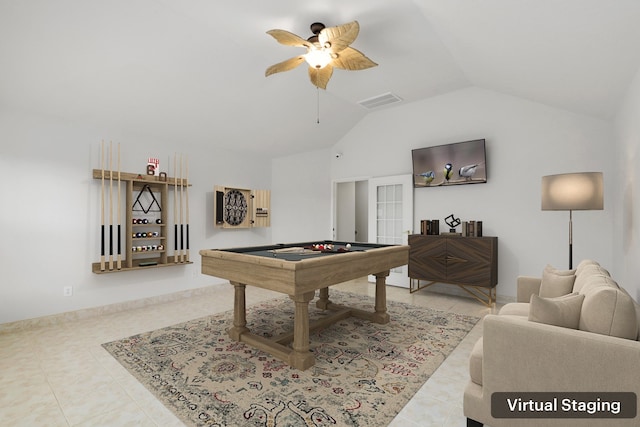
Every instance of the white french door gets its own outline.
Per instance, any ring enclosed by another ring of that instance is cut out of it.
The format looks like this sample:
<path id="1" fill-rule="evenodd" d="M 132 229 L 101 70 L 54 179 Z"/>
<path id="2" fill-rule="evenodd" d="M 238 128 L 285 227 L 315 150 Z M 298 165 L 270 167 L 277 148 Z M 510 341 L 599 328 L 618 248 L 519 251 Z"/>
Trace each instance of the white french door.
<path id="1" fill-rule="evenodd" d="M 413 225 L 413 178 L 410 174 L 385 177 L 373 178 L 369 179 L 368 190 L 369 188 L 368 231 L 369 241 L 373 243 L 388 244 L 408 244 L 408 235 L 412 233 Z M 388 284 L 409 288 L 408 266 L 406 265 L 392 270 L 387 280 Z"/>

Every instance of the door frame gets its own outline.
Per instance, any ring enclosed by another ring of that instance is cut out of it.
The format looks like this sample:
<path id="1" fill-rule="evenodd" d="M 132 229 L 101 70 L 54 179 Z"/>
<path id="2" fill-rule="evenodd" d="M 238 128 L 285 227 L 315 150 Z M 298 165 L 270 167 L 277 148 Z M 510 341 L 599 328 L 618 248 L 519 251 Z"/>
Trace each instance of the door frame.
<path id="1" fill-rule="evenodd" d="M 408 230 L 403 230 L 404 234 L 403 239 L 403 244 L 408 244 L 408 235 L 411 234 L 414 226 L 413 189 L 413 180 L 411 174 L 403 174 L 399 175 L 374 177 L 370 176 L 353 177 L 337 179 L 332 180 L 331 199 L 331 220 L 329 234 L 332 240 L 336 240 L 337 208 L 337 187 L 339 183 L 364 181 L 368 181 L 369 191 L 371 195 L 372 188 L 371 181 L 388 179 L 400 182 L 409 185 L 408 190 L 411 194 L 410 222 L 410 226 Z M 408 266 L 402 266 L 403 273 L 395 276 L 393 285 L 409 288 Z M 371 233 L 372 222 L 371 219 L 371 197 L 369 197 L 369 226 L 368 241 L 371 243 L 376 243 L 376 233 Z"/>
<path id="2" fill-rule="evenodd" d="M 346 178 L 332 180 L 331 195 L 331 218 L 329 234 L 331 236 L 330 240 L 336 240 L 337 232 L 336 228 L 337 220 L 337 190 L 338 184 L 343 183 L 363 181 L 368 181 L 372 178 L 370 176 Z"/>
<path id="3" fill-rule="evenodd" d="M 408 236 L 413 233 L 414 221 L 414 197 L 413 176 L 409 174 L 374 177 L 369 180 L 369 242 L 376 243 L 377 230 L 377 187 L 380 185 L 405 185 L 402 199 L 403 213 L 402 240 L 401 244 L 408 245 Z M 406 288 L 410 288 L 410 280 L 408 274 L 408 264 L 392 270 L 387 280 L 388 285 L 389 284 Z M 409 201 L 409 206 L 406 205 Z"/>

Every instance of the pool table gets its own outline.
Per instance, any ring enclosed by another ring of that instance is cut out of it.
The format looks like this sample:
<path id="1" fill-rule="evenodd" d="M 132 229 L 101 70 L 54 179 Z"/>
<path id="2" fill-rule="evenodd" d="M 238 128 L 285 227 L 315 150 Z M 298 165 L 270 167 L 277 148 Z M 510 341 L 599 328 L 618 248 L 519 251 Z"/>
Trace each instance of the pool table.
<path id="1" fill-rule="evenodd" d="M 234 287 L 234 316 L 233 325 L 228 331 L 231 338 L 237 341 L 245 342 L 269 353 L 297 369 L 304 370 L 315 364 L 314 355 L 309 351 L 309 331 L 327 326 L 341 319 L 352 316 L 383 324 L 389 322 L 389 316 L 386 310 L 386 279 L 391 269 L 408 263 L 409 246 L 338 242 L 323 240 L 319 241 L 237 248 L 201 250 L 202 264 L 202 273 L 229 280 Z M 292 333 L 269 339 L 251 333 L 246 325 L 245 289 L 247 285 L 271 290 L 289 295 L 294 304 L 294 327 Z M 362 277 L 371 274 L 376 276 L 375 311 L 371 312 L 339 305 L 330 301 L 328 286 Z M 308 304 L 314 298 L 316 290 L 320 290 L 316 306 L 333 312 L 331 316 L 310 325 Z M 292 347 L 286 346 L 291 341 Z"/>

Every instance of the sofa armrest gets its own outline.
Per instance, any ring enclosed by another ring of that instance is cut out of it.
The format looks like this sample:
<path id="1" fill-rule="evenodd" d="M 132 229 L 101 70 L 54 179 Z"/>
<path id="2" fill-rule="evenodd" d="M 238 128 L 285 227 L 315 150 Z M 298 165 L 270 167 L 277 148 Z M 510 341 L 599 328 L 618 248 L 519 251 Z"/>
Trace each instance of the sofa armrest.
<path id="1" fill-rule="evenodd" d="M 493 392 L 557 391 L 580 392 L 591 392 L 620 391 L 633 392 L 640 396 L 640 342 L 533 322 L 514 316 L 487 315 L 484 319 L 483 328 L 483 400 L 490 397 Z"/>
<path id="2" fill-rule="evenodd" d="M 493 418 L 491 412 L 491 399 L 494 392 L 633 392 L 640 397 L 640 342 L 532 322 L 522 317 L 506 315 L 486 315 L 483 321 L 482 385 L 469 381 L 464 393 L 464 413 L 467 418 L 495 427 L 538 427 L 543 424 L 536 418 L 517 419 L 507 418 Z M 602 427 L 603 419 L 573 419 L 546 419 L 545 426 Z M 640 418 L 639 413 L 634 419 L 620 419 L 609 425 L 636 427 Z"/>
<path id="3" fill-rule="evenodd" d="M 542 279 L 540 277 L 524 276 L 517 276 L 517 302 L 529 303 L 532 294 L 539 295 L 540 288 Z"/>

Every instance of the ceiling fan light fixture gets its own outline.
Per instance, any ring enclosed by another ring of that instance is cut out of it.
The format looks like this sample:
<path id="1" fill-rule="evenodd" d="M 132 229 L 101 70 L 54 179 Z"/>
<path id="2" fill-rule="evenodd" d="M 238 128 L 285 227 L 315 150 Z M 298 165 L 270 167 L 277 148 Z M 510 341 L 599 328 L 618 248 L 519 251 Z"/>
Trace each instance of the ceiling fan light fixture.
<path id="1" fill-rule="evenodd" d="M 330 52 L 316 47 L 310 47 L 304 57 L 307 63 L 312 67 L 317 69 L 321 69 L 328 65 L 332 60 Z"/>
<path id="2" fill-rule="evenodd" d="M 313 35 L 306 40 L 286 30 L 274 29 L 266 32 L 275 38 L 278 43 L 289 46 L 306 48 L 306 53 L 286 60 L 268 67 L 265 71 L 265 77 L 277 73 L 291 70 L 306 62 L 309 66 L 308 74 L 312 84 L 321 89 L 326 89 L 327 84 L 333 73 L 334 68 L 352 71 L 367 69 L 378 65 L 356 49 L 350 47 L 358 35 L 360 26 L 356 20 L 339 26 L 326 28 L 322 23 L 315 23 L 311 25 Z"/>

